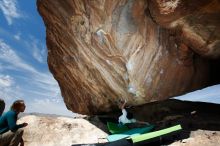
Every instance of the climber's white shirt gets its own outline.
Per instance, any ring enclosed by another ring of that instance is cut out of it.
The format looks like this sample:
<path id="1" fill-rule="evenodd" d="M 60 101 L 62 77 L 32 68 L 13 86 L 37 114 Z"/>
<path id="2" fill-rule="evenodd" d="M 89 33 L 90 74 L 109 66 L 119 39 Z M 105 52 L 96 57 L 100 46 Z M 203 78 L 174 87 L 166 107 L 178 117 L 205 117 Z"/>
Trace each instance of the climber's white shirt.
<path id="1" fill-rule="evenodd" d="M 128 119 L 127 116 L 127 111 L 124 109 L 122 109 L 122 114 L 119 118 L 119 123 L 125 124 L 128 123 L 135 123 L 136 121 L 136 119 Z"/>

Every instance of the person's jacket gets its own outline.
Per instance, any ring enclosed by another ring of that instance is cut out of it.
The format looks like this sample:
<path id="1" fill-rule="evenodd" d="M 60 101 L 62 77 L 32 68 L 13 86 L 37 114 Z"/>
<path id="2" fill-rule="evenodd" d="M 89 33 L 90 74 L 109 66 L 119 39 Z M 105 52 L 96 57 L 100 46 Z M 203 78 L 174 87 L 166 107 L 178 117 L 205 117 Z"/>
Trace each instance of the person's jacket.
<path id="1" fill-rule="evenodd" d="M 2 134 L 10 130 L 13 132 L 14 132 L 18 129 L 24 127 L 24 125 L 22 124 L 17 125 L 16 123 L 17 121 L 17 113 L 15 111 L 11 110 L 3 114 L 0 118 L 0 134 Z"/>

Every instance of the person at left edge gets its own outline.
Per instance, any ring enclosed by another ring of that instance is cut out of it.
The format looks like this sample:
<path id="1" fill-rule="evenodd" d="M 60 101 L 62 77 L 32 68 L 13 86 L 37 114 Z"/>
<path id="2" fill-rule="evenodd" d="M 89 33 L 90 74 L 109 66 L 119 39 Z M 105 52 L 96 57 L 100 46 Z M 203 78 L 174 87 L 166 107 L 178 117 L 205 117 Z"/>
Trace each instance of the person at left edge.
<path id="1" fill-rule="evenodd" d="M 18 115 L 19 113 L 24 112 L 26 107 L 24 101 L 22 100 L 16 100 L 12 105 L 10 110 L 2 115 L 0 118 L 0 146 L 18 146 L 20 143 L 20 146 L 24 146 L 24 142 L 22 137 L 23 135 L 24 130 L 22 128 L 27 126 L 28 125 L 27 123 L 17 124 L 16 125 Z"/>

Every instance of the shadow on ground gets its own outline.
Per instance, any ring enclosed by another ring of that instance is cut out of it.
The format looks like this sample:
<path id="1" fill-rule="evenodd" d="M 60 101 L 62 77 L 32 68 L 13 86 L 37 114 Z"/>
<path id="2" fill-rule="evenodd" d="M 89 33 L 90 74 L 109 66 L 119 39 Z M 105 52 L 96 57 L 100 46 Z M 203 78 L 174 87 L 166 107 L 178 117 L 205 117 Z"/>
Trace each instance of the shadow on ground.
<path id="1" fill-rule="evenodd" d="M 172 136 L 162 138 L 158 140 L 147 143 L 148 141 L 141 143 L 133 144 L 126 140 L 121 140 L 113 143 L 97 144 L 85 144 L 71 145 L 74 146 L 104 146 L 102 145 L 109 146 L 128 146 L 133 145 L 137 146 L 152 145 L 167 145 L 174 142 L 174 141 L 189 138 L 191 131 L 195 131 L 199 129 L 204 130 L 216 131 L 220 131 L 220 115 L 219 117 L 220 109 L 220 105 L 218 104 L 195 102 L 183 101 L 172 99 L 151 103 L 136 107 L 132 107 L 127 110 L 134 113 L 134 117 L 139 120 L 143 120 L 155 125 L 155 130 L 158 130 L 172 126 L 177 124 L 181 124 L 183 130 L 179 133 Z M 121 114 L 120 111 L 115 111 L 117 112 L 92 117 L 89 119 L 91 123 L 95 125 L 107 133 L 106 122 L 108 121 L 117 122 L 117 117 Z"/>

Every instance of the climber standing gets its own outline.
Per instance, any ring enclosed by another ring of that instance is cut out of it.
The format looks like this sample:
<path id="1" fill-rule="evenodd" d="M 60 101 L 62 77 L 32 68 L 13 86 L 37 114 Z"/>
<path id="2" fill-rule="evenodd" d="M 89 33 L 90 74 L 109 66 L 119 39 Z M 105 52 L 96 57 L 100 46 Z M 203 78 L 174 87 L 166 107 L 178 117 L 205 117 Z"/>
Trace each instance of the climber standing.
<path id="1" fill-rule="evenodd" d="M 24 112 L 26 106 L 23 100 L 16 100 L 12 105 L 10 110 L 2 115 L 0 118 L 0 146 L 18 146 L 20 143 L 20 146 L 24 146 L 24 142 L 22 138 L 23 133 L 23 129 L 22 128 L 27 126 L 29 124 L 25 123 L 16 125 L 18 115 L 20 112 Z"/>
<path id="2" fill-rule="evenodd" d="M 142 127 L 150 124 L 148 122 L 140 121 L 137 120 L 133 118 L 133 114 L 131 112 L 127 112 L 125 108 L 125 106 L 127 102 L 125 99 L 124 104 L 123 102 L 120 106 L 121 111 L 122 109 L 122 114 L 119 118 L 118 122 L 120 123 L 118 124 L 124 124 L 122 125 L 126 124 L 129 128 L 133 128 Z"/>

